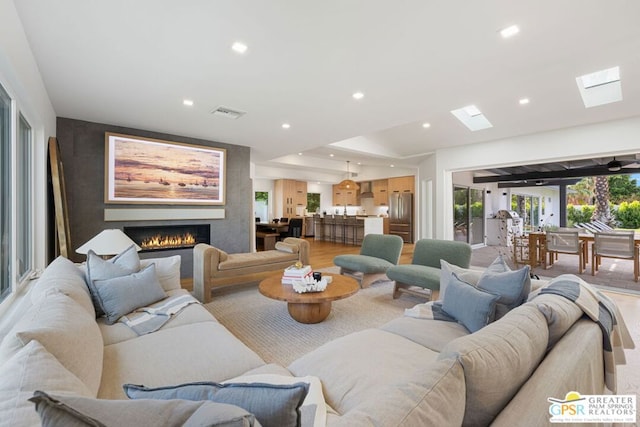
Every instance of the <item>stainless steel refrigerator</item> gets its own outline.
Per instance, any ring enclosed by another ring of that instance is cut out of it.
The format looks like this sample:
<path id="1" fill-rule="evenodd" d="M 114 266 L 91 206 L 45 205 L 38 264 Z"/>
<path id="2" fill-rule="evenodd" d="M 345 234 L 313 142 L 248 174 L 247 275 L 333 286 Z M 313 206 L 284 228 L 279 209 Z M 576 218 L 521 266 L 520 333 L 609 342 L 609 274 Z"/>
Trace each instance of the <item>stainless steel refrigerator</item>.
<path id="1" fill-rule="evenodd" d="M 413 193 L 399 192 L 390 194 L 389 199 L 389 234 L 394 234 L 402 237 L 404 242 L 409 243 L 413 243 Z"/>

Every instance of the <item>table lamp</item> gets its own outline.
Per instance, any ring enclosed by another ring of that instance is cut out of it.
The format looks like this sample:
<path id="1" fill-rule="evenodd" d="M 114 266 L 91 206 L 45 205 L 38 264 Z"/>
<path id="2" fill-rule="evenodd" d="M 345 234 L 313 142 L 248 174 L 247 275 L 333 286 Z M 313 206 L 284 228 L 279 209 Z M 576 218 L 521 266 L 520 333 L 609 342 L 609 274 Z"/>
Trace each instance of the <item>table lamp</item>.
<path id="1" fill-rule="evenodd" d="M 83 254 L 87 254 L 89 250 L 93 250 L 96 254 L 104 257 L 118 254 L 132 245 L 135 245 L 138 252 L 142 249 L 120 229 L 107 229 L 102 231 L 77 249 L 76 248 L 76 253 Z"/>

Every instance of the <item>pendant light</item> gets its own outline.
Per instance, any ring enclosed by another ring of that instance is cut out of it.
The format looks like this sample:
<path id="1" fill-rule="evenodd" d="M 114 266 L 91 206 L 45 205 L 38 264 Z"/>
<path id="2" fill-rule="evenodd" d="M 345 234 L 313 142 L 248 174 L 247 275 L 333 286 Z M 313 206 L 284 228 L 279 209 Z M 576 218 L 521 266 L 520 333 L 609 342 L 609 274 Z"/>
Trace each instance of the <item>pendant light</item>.
<path id="1" fill-rule="evenodd" d="M 359 190 L 360 186 L 354 181 L 350 179 L 351 175 L 349 169 L 349 165 L 350 161 L 347 161 L 347 179 L 343 180 L 338 184 L 338 188 L 341 190 Z"/>

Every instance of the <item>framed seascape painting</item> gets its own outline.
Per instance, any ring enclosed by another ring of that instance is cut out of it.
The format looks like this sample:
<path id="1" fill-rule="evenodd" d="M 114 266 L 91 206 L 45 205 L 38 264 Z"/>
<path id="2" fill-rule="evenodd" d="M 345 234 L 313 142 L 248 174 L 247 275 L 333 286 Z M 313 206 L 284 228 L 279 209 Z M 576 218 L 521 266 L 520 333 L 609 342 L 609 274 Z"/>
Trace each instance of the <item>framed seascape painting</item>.
<path id="1" fill-rule="evenodd" d="M 105 203 L 150 204 L 223 205 L 225 201 L 226 150 L 212 147 L 192 145 L 111 133 L 105 133 Z"/>

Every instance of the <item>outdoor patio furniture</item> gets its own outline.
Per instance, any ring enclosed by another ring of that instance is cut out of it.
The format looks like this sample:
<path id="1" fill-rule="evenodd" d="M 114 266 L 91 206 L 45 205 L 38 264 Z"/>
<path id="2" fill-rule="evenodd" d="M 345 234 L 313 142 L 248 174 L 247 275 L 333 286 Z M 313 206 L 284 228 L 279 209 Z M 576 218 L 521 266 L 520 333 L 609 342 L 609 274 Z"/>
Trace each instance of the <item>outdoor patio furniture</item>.
<path id="1" fill-rule="evenodd" d="M 580 240 L 578 231 L 572 231 L 568 229 L 567 230 L 547 231 L 546 234 L 546 250 L 548 254 L 548 263 L 546 267 L 551 267 L 556 259 L 558 253 L 571 254 L 578 255 L 579 259 L 579 265 L 578 274 L 582 274 L 586 267 L 586 261 L 587 255 L 585 252 L 586 246 L 584 241 Z"/>
<path id="2" fill-rule="evenodd" d="M 634 264 L 634 281 L 638 282 L 639 271 L 640 269 L 639 262 L 640 264 L 639 255 L 640 249 L 635 243 L 635 233 L 632 231 L 627 232 L 619 231 L 614 231 L 610 232 L 603 232 L 595 233 L 594 238 L 594 242 L 592 245 L 592 264 L 591 273 L 593 276 L 600 266 L 602 257 L 633 260 Z"/>

